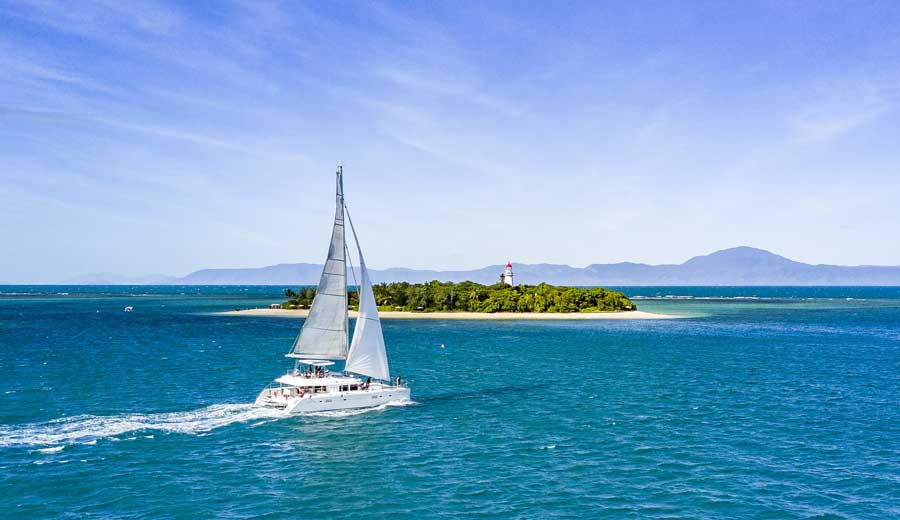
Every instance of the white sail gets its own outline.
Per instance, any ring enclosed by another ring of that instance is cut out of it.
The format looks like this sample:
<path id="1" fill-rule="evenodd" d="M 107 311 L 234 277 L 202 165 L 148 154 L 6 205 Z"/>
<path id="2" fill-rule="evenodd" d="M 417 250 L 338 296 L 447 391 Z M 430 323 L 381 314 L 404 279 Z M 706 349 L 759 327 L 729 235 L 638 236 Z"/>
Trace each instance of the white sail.
<path id="1" fill-rule="evenodd" d="M 350 224 L 359 254 L 359 262 L 361 274 L 359 289 L 359 311 L 349 352 L 345 366 L 346 371 L 382 380 L 390 380 L 390 375 L 383 334 L 377 307 L 368 273 L 355 231 L 350 220 Z"/>
<path id="2" fill-rule="evenodd" d="M 340 168 L 336 175 L 336 210 L 332 236 L 328 255 L 310 311 L 288 357 L 324 359 L 345 359 L 348 351 L 348 331 L 344 213 L 342 171 Z"/>

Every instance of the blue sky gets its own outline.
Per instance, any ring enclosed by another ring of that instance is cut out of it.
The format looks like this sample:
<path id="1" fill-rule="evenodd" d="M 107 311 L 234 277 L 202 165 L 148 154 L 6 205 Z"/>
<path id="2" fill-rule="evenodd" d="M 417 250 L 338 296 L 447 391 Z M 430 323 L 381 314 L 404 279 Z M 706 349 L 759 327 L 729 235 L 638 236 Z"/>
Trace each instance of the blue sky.
<path id="1" fill-rule="evenodd" d="M 348 201 L 371 267 L 471 268 L 505 261 L 581 265 L 629 260 L 665 264 L 738 244 L 765 248 L 804 262 L 900 265 L 900 5 L 896 2 L 393 2 L 103 2 L 3 2 L 0 7 L 0 282 L 52 282 L 89 272 L 185 274 L 198 268 L 259 266 L 284 262 L 322 262 L 327 245 L 335 164 L 344 161 Z"/>

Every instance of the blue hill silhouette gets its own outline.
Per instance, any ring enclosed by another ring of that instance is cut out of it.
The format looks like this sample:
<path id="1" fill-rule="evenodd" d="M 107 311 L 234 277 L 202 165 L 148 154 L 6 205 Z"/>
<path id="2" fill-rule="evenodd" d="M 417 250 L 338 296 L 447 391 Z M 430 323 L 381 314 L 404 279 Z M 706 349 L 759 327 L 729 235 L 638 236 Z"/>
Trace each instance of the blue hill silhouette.
<path id="1" fill-rule="evenodd" d="M 652 265 L 628 262 L 609 264 L 594 264 L 581 268 L 558 264 L 513 264 L 517 283 L 534 284 L 542 282 L 561 285 L 602 286 L 667 285 L 900 285 L 900 266 L 854 266 L 816 265 L 797 262 L 765 250 L 749 247 L 736 247 L 693 258 L 681 264 Z M 316 285 L 322 268 L 320 264 L 299 263 L 253 268 L 225 269 L 204 269 L 176 279 L 167 279 L 165 283 L 182 284 L 240 285 L 245 284 L 274 285 Z M 374 282 L 406 281 L 411 282 L 470 280 L 489 284 L 497 281 L 505 265 L 497 264 L 474 270 L 446 271 L 393 268 L 370 271 Z"/>

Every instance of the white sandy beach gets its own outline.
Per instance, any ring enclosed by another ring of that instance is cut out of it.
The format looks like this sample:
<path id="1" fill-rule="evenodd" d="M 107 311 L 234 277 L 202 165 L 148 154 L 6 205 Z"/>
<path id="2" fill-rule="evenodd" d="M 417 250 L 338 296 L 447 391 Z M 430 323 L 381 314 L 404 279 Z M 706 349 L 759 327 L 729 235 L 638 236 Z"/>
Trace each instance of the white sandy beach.
<path id="1" fill-rule="evenodd" d="M 672 315 L 651 313 L 642 311 L 582 313 L 512 313 L 508 312 L 490 313 L 456 312 L 417 312 L 383 311 L 378 314 L 383 319 L 455 320 L 617 320 L 670 319 L 679 317 Z M 308 316 L 309 310 L 297 310 L 259 308 L 252 309 L 228 311 L 216 313 L 220 315 L 277 317 L 288 318 L 300 318 Z M 356 311 L 349 311 L 350 318 L 356 318 Z"/>

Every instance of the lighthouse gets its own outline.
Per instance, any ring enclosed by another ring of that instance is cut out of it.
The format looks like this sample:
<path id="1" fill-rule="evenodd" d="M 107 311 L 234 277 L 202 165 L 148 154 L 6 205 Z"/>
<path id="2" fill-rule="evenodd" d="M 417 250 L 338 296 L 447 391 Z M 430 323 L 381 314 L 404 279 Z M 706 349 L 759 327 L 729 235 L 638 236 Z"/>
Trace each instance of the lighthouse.
<path id="1" fill-rule="evenodd" d="M 512 266 L 510 262 L 508 262 L 504 271 L 500 276 L 500 282 L 512 286 L 514 285 L 513 278 Z"/>

